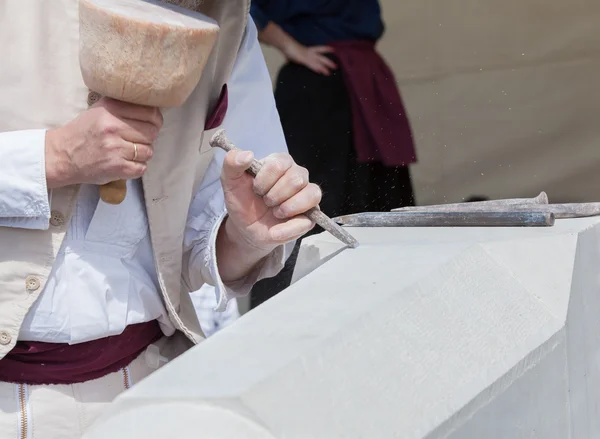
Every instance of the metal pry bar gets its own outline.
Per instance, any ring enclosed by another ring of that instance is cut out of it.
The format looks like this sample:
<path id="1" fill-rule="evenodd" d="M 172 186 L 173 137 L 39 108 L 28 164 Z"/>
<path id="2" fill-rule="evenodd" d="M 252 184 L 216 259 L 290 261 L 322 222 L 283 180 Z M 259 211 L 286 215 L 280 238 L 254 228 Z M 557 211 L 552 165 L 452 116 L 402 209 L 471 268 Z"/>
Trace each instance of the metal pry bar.
<path id="1" fill-rule="evenodd" d="M 538 204 L 486 205 L 474 205 L 470 206 L 471 203 L 465 203 L 461 205 L 447 205 L 425 206 L 396 209 L 390 213 L 402 213 L 455 212 L 495 212 L 499 213 L 506 212 L 529 212 L 552 213 L 558 219 L 588 217 L 600 215 L 600 203 L 596 202 L 588 203 L 543 204 Z"/>
<path id="2" fill-rule="evenodd" d="M 517 205 L 536 205 L 534 206 L 548 204 L 548 197 L 545 192 L 541 192 L 539 195 L 533 198 L 521 198 L 507 199 L 491 200 L 471 202 L 451 203 L 434 205 L 414 206 L 408 206 L 392 209 L 392 211 L 437 211 L 454 211 L 463 209 L 466 210 L 480 210 L 484 208 L 491 207 L 497 208 L 504 207 L 508 208 Z"/>
<path id="3" fill-rule="evenodd" d="M 351 235 L 321 211 L 315 207 L 305 213 L 309 218 L 342 242 L 352 248 L 357 248 L 359 244 L 357 240 Z M 227 137 L 224 129 L 219 129 L 213 136 L 209 142 L 211 146 L 220 148 L 227 152 L 238 149 Z M 251 167 L 246 171 L 254 177 L 255 177 L 263 165 L 259 161 L 254 160 Z"/>
<path id="4" fill-rule="evenodd" d="M 333 220 L 340 224 L 351 227 L 546 227 L 554 225 L 555 218 L 552 213 L 530 211 L 526 212 L 483 212 L 463 211 L 461 212 L 368 212 L 336 217 Z M 531 206 L 533 210 L 539 206 Z"/>

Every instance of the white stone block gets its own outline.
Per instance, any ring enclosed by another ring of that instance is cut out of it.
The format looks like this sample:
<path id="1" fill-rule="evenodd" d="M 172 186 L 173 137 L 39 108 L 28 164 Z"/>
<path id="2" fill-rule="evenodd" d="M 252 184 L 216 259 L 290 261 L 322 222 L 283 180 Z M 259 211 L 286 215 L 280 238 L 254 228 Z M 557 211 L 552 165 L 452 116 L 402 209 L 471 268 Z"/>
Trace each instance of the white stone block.
<path id="1" fill-rule="evenodd" d="M 175 437 L 304 439 L 308 438 L 497 439 L 535 438 L 554 439 L 590 439 L 600 436 L 600 277 L 600 219 L 558 220 L 553 228 L 407 228 L 349 229 L 362 242 L 358 250 L 345 249 L 326 233 L 304 240 L 294 285 L 135 386 L 119 398 L 87 434 L 85 439 Z"/>

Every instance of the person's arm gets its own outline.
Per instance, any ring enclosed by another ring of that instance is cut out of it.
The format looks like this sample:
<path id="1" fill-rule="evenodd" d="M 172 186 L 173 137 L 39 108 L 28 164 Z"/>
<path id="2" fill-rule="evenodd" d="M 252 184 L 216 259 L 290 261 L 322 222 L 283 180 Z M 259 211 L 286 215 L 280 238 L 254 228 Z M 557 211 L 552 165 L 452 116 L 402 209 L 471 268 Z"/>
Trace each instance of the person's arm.
<path id="1" fill-rule="evenodd" d="M 43 230 L 49 228 L 50 209 L 49 194 L 46 183 L 45 160 L 45 145 L 46 129 L 4 132 L 0 133 L 0 227 L 10 227 Z"/>
<path id="2" fill-rule="evenodd" d="M 325 55 L 334 52 L 334 49 L 328 46 L 314 46 L 308 47 L 301 44 L 274 22 L 270 20 L 267 25 L 259 32 L 259 41 L 267 45 L 272 46 L 279 50 L 288 60 L 304 66 L 317 73 L 324 75 L 330 75 L 332 70 L 336 70 L 337 66 L 335 62 Z"/>
<path id="3" fill-rule="evenodd" d="M 146 163 L 152 156 L 152 144 L 162 124 L 162 116 L 159 110 L 115 101 L 104 98 L 63 126 L 52 129 L 37 129 L 18 131 L 0 132 L 0 227 L 10 227 L 43 230 L 49 228 L 50 210 L 50 190 L 70 185 L 84 183 L 101 184 L 116 180 L 142 177 L 146 167 Z M 133 142 L 136 142 L 139 153 L 135 158 Z"/>
<path id="4" fill-rule="evenodd" d="M 308 13 L 310 9 L 304 10 L 290 4 L 285 4 L 290 2 L 268 2 L 268 5 L 263 2 L 253 1 L 251 9 L 251 15 L 258 30 L 258 38 L 261 43 L 278 49 L 287 60 L 303 65 L 317 73 L 328 75 L 337 68 L 336 63 L 325 55 L 334 51 L 330 46 L 317 46 L 307 47 L 301 44 L 277 24 L 277 21 L 284 21 L 296 14 Z M 309 4 L 303 4 L 304 7 L 309 7 Z"/>
<path id="5" fill-rule="evenodd" d="M 243 242 L 235 242 L 227 232 L 225 198 L 220 178 L 225 155 L 222 150 L 217 150 L 190 208 L 184 243 L 184 248 L 190 255 L 183 273 L 192 291 L 200 288 L 205 282 L 215 286 L 218 304 L 217 309 L 223 311 L 229 298 L 247 294 L 258 280 L 274 276 L 282 269 L 294 246 L 294 240 L 268 251 L 249 247 Z M 260 158 L 276 153 L 287 152 L 285 139 L 275 104 L 270 76 L 259 44 L 255 25 L 250 21 L 228 84 L 229 106 L 223 125 L 229 138 L 241 148 L 252 150 Z"/>
<path id="6" fill-rule="evenodd" d="M 258 31 L 258 38 L 260 42 L 266 45 L 271 46 L 277 49 L 285 56 L 289 58 L 303 46 L 273 21 L 268 21 L 265 26 Z"/>

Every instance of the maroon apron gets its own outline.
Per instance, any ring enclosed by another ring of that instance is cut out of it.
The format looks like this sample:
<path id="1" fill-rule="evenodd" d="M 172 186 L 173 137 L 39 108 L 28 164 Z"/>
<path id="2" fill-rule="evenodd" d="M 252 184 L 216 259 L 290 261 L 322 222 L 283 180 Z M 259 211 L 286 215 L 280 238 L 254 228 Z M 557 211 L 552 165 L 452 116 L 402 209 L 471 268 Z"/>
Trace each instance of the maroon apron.
<path id="1" fill-rule="evenodd" d="M 339 62 L 348 91 L 352 107 L 354 139 L 358 162 L 378 162 L 390 167 L 406 166 L 417 161 L 411 128 L 393 73 L 376 50 L 374 42 L 364 41 L 346 41 L 328 44 L 335 49 L 335 55 Z"/>

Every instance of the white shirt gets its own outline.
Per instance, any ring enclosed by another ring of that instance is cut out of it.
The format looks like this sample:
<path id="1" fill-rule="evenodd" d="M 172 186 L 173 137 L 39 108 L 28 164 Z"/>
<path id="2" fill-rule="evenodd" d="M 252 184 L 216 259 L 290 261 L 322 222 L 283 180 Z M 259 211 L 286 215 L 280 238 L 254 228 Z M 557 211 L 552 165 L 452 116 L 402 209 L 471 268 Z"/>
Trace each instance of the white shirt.
<path id="1" fill-rule="evenodd" d="M 174 331 L 162 302 L 157 279 L 140 181 L 128 181 L 128 196 L 122 204 L 114 206 L 99 201 L 97 186 L 83 185 L 65 239 L 45 288 L 23 323 L 19 340 L 76 343 L 121 333 L 127 325 L 158 319 L 167 336 Z M 223 126 L 232 140 L 241 147 L 252 150 L 258 158 L 287 149 L 274 101 L 271 81 L 257 37 L 257 31 L 253 21 L 249 20 L 245 36 L 228 85 L 229 97 L 228 111 Z M 0 133 L 0 226 L 36 229 L 47 229 L 50 216 L 49 192 L 46 187 L 44 150 L 45 130 Z M 205 247 L 214 240 L 225 211 L 223 194 L 219 179 L 224 153 L 218 150 L 189 209 L 184 245 Z M 216 277 L 215 287 L 216 301 L 222 305 L 227 301 L 227 293 L 218 275 L 215 254 L 210 254 L 207 261 Z M 245 285 L 237 294 L 246 294 L 252 285 Z"/>
<path id="2" fill-rule="evenodd" d="M 222 329 L 236 321 L 240 316 L 237 300 L 233 298 L 228 302 L 225 310 L 221 312 L 214 311 L 217 303 L 213 288 L 209 285 L 205 283 L 198 291 L 191 293 L 192 301 L 196 310 L 201 327 L 203 332 L 206 337 L 210 337 Z"/>

